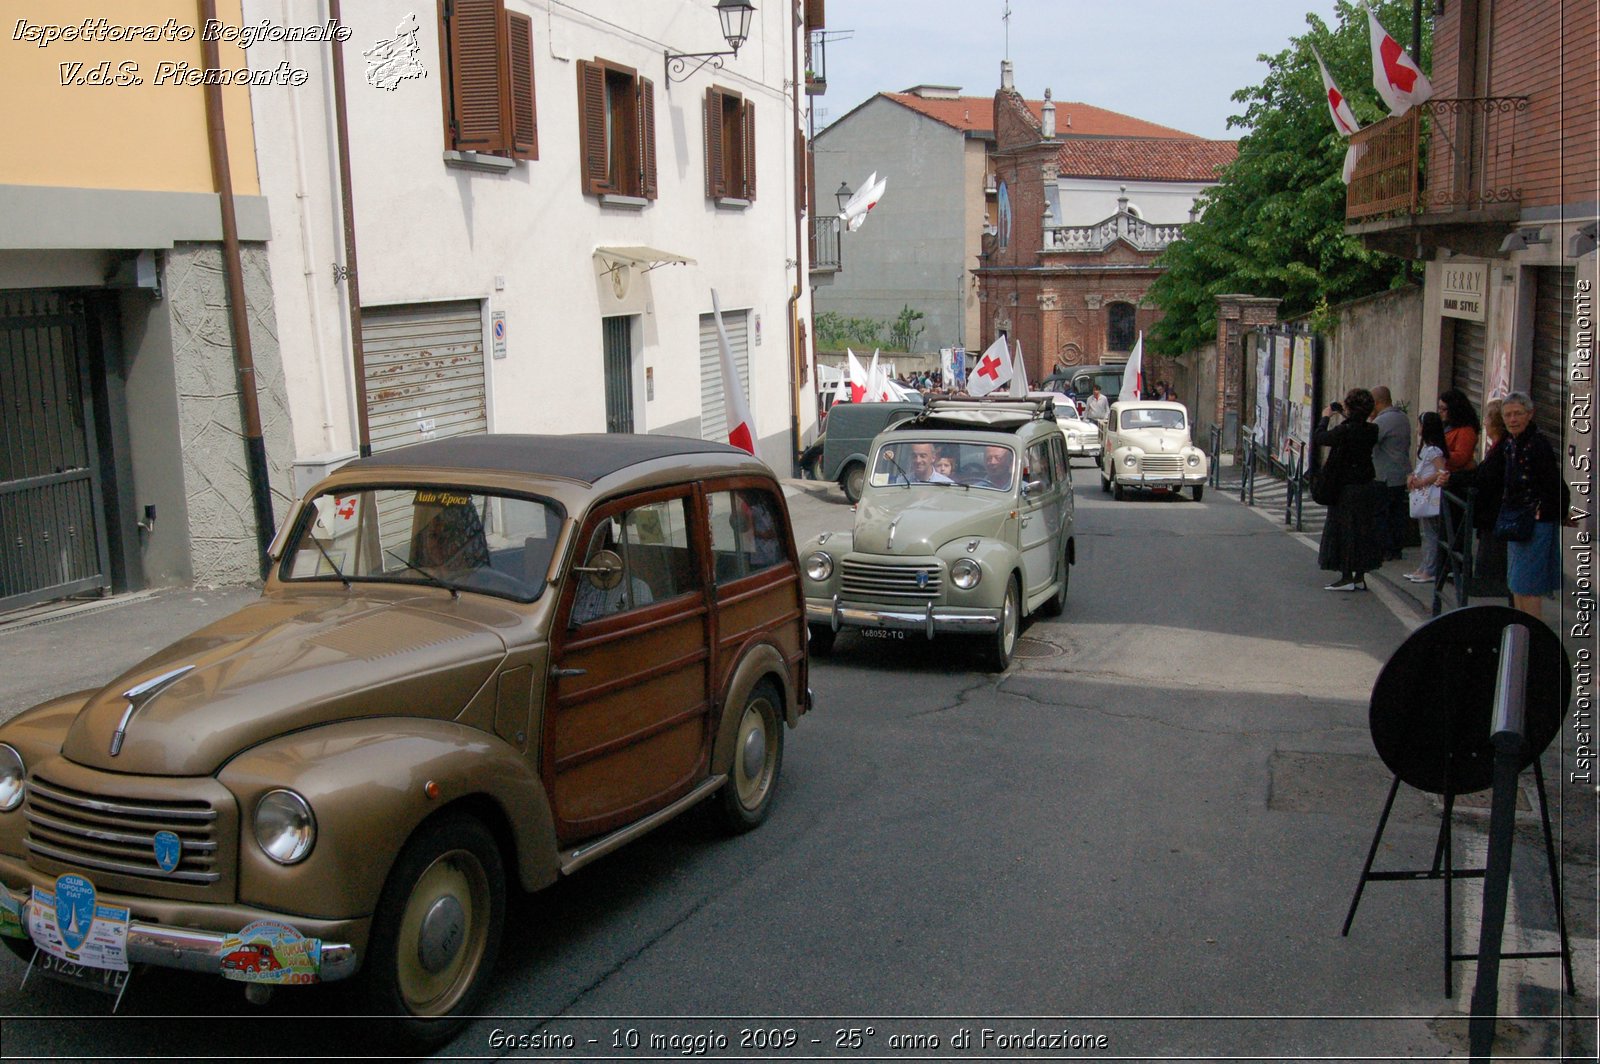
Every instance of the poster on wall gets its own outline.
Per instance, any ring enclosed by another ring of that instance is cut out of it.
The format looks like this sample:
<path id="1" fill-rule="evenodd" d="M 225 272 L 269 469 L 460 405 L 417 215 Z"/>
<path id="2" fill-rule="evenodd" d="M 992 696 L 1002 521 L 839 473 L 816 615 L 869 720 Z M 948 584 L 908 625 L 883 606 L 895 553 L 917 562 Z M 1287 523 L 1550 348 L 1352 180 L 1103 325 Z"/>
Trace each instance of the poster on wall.
<path id="1" fill-rule="evenodd" d="M 1492 313 L 1489 324 L 1489 349 L 1486 356 L 1483 402 L 1502 399 L 1511 391 L 1511 349 L 1515 331 L 1514 295 L 1516 287 L 1513 279 L 1501 278 L 1495 286 L 1491 306 Z"/>
<path id="2" fill-rule="evenodd" d="M 1313 407 L 1313 377 L 1314 371 L 1312 337 L 1308 335 L 1294 336 L 1289 362 L 1288 414 L 1286 431 L 1280 456 L 1287 464 L 1300 449 L 1309 445 L 1315 414 Z"/>
<path id="3" fill-rule="evenodd" d="M 1270 447 L 1269 433 L 1273 358 L 1272 352 L 1276 337 L 1269 336 L 1264 339 L 1258 334 L 1255 349 L 1255 364 L 1256 372 L 1254 417 L 1252 435 L 1259 446 Z"/>

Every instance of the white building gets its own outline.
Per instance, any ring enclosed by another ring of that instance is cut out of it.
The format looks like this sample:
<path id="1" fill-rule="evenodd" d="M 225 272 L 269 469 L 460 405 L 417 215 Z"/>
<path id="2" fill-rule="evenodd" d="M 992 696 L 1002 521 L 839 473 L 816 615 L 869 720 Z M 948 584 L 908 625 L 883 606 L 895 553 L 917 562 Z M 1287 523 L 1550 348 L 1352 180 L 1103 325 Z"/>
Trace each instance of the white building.
<path id="1" fill-rule="evenodd" d="M 724 439 L 722 386 L 711 314 L 715 290 L 752 406 L 759 454 L 783 474 L 790 470 L 798 441 L 815 419 L 800 327 L 811 316 L 795 156 L 810 100 L 795 88 L 806 27 L 790 0 L 754 0 L 747 37 L 735 55 L 671 64 L 666 53 L 729 52 L 714 0 L 435 0 L 363 0 L 342 6 L 343 56 L 363 374 L 355 369 L 343 220 L 332 53 L 326 44 L 264 40 L 248 49 L 251 69 L 304 68 L 310 77 L 301 88 L 256 87 L 251 98 L 262 189 L 271 207 L 270 264 L 280 296 L 277 317 L 301 482 L 359 450 L 361 399 L 374 451 L 457 433 L 629 431 Z M 244 0 L 245 25 L 313 26 L 333 17 L 325 0 Z"/>

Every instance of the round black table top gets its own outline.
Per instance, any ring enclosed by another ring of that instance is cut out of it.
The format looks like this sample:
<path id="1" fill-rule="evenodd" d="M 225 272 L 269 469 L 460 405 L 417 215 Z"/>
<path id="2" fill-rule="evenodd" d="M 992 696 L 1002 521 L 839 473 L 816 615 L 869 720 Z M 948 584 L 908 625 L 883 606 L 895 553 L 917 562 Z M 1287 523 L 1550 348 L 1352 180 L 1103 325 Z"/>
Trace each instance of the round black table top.
<path id="1" fill-rule="evenodd" d="M 1467 794 L 1486 789 L 1492 784 L 1494 751 L 1490 741 L 1503 631 L 1514 623 L 1529 630 L 1522 770 L 1528 767 L 1544 752 L 1559 730 L 1572 694 L 1571 662 L 1558 637 L 1543 623 L 1507 606 L 1473 606 L 1445 613 L 1419 628 L 1395 652 L 1379 674 L 1370 699 L 1370 728 L 1374 744 L 1385 765 L 1402 781 L 1429 793 Z"/>

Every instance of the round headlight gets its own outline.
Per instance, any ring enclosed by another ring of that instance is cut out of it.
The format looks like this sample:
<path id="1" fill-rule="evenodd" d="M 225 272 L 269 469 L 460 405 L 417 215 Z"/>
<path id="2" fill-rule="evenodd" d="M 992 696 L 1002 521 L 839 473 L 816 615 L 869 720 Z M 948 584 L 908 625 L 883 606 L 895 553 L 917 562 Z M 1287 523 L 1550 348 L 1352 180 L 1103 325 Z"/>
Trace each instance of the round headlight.
<path id="1" fill-rule="evenodd" d="M 0 811 L 7 812 L 14 810 L 21 804 L 25 791 L 25 769 L 21 756 L 14 748 L 7 744 L 0 743 Z"/>
<path id="2" fill-rule="evenodd" d="M 289 865 L 304 859 L 311 851 L 315 843 L 316 825 L 312 811 L 304 799 L 291 791 L 279 789 L 269 792 L 260 799 L 255 810 L 254 825 L 257 842 L 270 858 L 280 864 Z"/>
<path id="3" fill-rule="evenodd" d="M 952 581 L 960 590 L 969 590 L 977 586 L 981 579 L 982 573 L 981 566 L 975 560 L 968 558 L 963 558 L 956 561 L 951 568 L 951 575 Z"/>
<path id="4" fill-rule="evenodd" d="M 1125 454 L 1123 461 L 1124 466 L 1128 468 L 1134 468 L 1138 463 L 1137 455 L 1130 453 Z"/>
<path id="5" fill-rule="evenodd" d="M 833 562 L 829 555 L 821 551 L 814 551 L 805 560 L 805 569 L 807 577 L 813 581 L 818 582 L 827 580 L 833 572 Z"/>
<path id="6" fill-rule="evenodd" d="M 1200 455 L 1192 453 L 1187 456 L 1187 464 L 1192 467 L 1197 467 L 1200 463 Z"/>

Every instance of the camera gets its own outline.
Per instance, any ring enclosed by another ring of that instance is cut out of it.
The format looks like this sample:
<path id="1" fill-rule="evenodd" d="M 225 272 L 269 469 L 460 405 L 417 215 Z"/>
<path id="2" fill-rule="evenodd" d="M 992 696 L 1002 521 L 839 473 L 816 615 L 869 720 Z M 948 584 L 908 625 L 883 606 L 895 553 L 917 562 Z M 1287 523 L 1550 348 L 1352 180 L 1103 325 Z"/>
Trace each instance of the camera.
<path id="1" fill-rule="evenodd" d="M 1340 401 L 1334 400 L 1329 405 L 1331 410 L 1336 413 L 1343 413 L 1344 409 Z"/>

